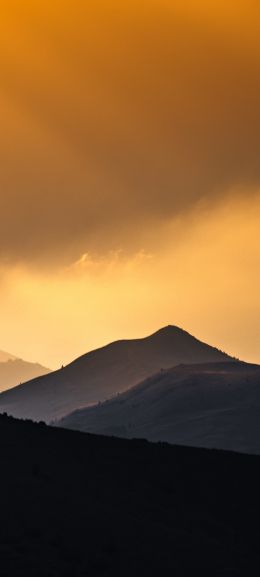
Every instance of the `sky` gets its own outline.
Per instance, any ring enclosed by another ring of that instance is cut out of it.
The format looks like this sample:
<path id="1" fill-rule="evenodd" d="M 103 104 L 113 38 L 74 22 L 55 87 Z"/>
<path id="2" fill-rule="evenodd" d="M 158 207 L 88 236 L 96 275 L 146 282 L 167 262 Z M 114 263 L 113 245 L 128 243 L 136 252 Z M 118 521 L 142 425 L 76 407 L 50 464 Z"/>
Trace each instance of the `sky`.
<path id="1" fill-rule="evenodd" d="M 55 368 L 96 347 L 119 338 L 142 337 L 167 324 L 175 324 L 240 358 L 260 363 L 260 113 L 259 100 L 260 78 L 260 8 L 258 0 L 111 0 L 9 0 L 1 6 L 0 37 L 0 348 L 27 359 Z"/>

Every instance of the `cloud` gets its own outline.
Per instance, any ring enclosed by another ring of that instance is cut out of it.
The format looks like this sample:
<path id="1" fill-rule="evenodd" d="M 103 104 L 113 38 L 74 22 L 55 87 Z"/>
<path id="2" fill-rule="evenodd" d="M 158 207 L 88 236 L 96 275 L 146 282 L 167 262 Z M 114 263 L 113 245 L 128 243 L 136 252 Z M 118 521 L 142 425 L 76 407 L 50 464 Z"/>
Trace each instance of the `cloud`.
<path id="1" fill-rule="evenodd" d="M 13 261 L 75 262 L 83 254 L 122 250 L 136 253 L 142 248 L 149 253 L 164 224 L 195 209 L 198 203 L 214 203 L 239 188 L 246 197 L 259 187 L 260 113 L 258 99 L 260 84 L 260 41 L 257 27 L 260 9 L 256 2 L 243 3 L 236 0 L 205 2 L 198 0 L 172 3 L 168 1 L 93 1 L 73 0 L 39 2 L 11 0 L 4 8 L 0 26 L 1 108 L 0 169 L 0 257 L 3 262 Z"/>
<path id="2" fill-rule="evenodd" d="M 176 222 L 168 222 L 160 232 L 161 243 L 153 253 L 138 252 L 130 256 L 125 253 L 111 253 L 106 257 L 86 255 L 71 266 L 60 266 L 50 272 L 30 264 L 13 266 L 3 270 L 0 306 L 1 328 L 0 349 L 9 350 L 18 356 L 43 363 L 47 366 L 58 367 L 91 349 L 120 338 L 132 338 L 144 336 L 167 324 L 177 324 L 203 340 L 224 349 L 228 352 L 246 360 L 259 362 L 260 322 L 259 296 L 260 286 L 260 257 L 259 253 L 260 235 L 260 206 L 257 197 L 246 200 L 241 195 L 240 200 L 232 198 L 219 204 L 215 211 L 208 210 L 207 217 L 199 210 L 183 217 L 181 242 L 176 242 Z"/>

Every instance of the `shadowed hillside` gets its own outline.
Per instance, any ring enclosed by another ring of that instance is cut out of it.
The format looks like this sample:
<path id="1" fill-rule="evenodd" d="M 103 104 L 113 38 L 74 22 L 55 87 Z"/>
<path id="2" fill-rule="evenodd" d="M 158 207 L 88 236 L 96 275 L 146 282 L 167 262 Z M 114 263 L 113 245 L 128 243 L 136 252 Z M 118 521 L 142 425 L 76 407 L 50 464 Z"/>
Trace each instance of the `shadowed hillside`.
<path id="1" fill-rule="evenodd" d="M 1 461 L 0 491 L 1 499 L 0 551 L 1 561 L 1 576 L 6 577 L 154 577 L 162 576 L 239 577 L 258 575 L 260 568 L 259 540 L 260 534 L 260 503 L 259 499 L 260 469 L 259 457 L 163 445 L 153 445 L 143 441 L 130 441 L 87 435 L 20 421 L 0 416 Z"/>
<path id="2" fill-rule="evenodd" d="M 220 351 L 199 341 L 184 331 L 176 327 L 169 326 L 146 338 L 133 340 L 118 341 L 82 356 L 66 367 L 47 376 L 36 379 L 0 396 L 0 411 L 18 417 L 49 421 L 63 416 L 75 409 L 104 400 L 135 385 L 142 380 L 163 368 L 168 368 L 181 363 L 195 363 L 228 361 L 232 359 Z"/>
<path id="3" fill-rule="evenodd" d="M 61 420 L 60 425 L 69 428 L 101 434 L 113 435 L 131 438 L 136 437 L 145 438 L 154 441 L 165 441 L 179 444 L 241 451 L 260 454 L 260 366 L 236 362 L 200 365 L 180 366 L 154 375 L 129 391 L 95 407 L 77 411 Z"/>

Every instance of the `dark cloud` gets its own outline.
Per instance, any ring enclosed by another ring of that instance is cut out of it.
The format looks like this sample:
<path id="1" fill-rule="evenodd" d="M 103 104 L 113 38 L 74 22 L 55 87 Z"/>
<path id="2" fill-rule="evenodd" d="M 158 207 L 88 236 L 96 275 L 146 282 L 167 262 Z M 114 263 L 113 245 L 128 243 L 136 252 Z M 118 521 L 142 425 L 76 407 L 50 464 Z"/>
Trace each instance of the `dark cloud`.
<path id="1" fill-rule="evenodd" d="M 217 199 L 231 189 L 244 187 L 245 195 L 260 184 L 260 113 L 258 101 L 260 78 L 260 44 L 256 23 L 260 13 L 257 4 L 234 2 L 212 2 L 212 14 L 206 14 L 201 1 L 191 3 L 192 10 L 176 2 L 175 10 L 162 2 L 115 2 L 73 0 L 36 3 L 26 0 L 23 4 L 10 0 L 0 25 L 1 109 L 0 166 L 0 243 L 2 259 L 75 258 L 80 252 L 105 250 L 119 247 L 136 248 L 144 241 L 144 231 L 181 211 L 190 210 L 199 199 Z"/>

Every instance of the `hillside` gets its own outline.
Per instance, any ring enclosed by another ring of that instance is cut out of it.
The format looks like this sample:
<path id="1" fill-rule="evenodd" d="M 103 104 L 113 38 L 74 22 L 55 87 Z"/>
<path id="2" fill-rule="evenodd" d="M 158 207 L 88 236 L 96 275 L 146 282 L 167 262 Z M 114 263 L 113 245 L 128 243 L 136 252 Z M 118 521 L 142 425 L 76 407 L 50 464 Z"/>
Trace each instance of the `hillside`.
<path id="1" fill-rule="evenodd" d="M 1 558 L 1 576 L 6 577 L 149 577 L 165 577 L 198 575 L 202 577 L 240 577 L 258 575 L 260 568 L 259 540 L 260 532 L 260 462 L 259 457 L 163 445 L 155 445 L 142 441 L 130 441 L 92 436 L 14 420 L 0 415 L 1 463 L 0 489 L 1 499 L 0 552 Z"/>
<path id="2" fill-rule="evenodd" d="M 4 353 L 2 356 L 0 352 L 0 391 L 4 391 L 11 388 L 15 387 L 21 383 L 29 380 L 39 376 L 49 374 L 51 371 L 48 369 L 37 363 L 33 363 L 27 362 L 21 359 L 16 358 Z"/>
<path id="3" fill-rule="evenodd" d="M 77 411 L 62 419 L 59 424 L 64 427 L 94 433 L 130 438 L 144 438 L 154 441 L 166 441 L 172 443 L 213 448 L 226 449 L 260 454 L 260 430 L 259 426 L 260 404 L 260 366 L 235 362 L 199 365 L 182 366 L 161 372 L 146 380 L 131 390 L 95 407 Z"/>
<path id="4" fill-rule="evenodd" d="M 0 412 L 6 412 L 16 417 L 29 418 L 48 422 L 61 417 L 78 408 L 103 401 L 119 392 L 125 391 L 147 377 L 157 372 L 162 368 L 166 369 L 180 363 L 194 363 L 232 361 L 232 359 L 220 351 L 201 342 L 186 332 L 176 327 L 168 326 L 147 338 L 132 340 L 118 341 L 96 350 L 90 352 L 77 359 L 69 365 L 46 376 L 36 379 L 10 391 L 0 395 Z"/>

